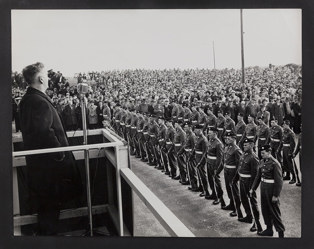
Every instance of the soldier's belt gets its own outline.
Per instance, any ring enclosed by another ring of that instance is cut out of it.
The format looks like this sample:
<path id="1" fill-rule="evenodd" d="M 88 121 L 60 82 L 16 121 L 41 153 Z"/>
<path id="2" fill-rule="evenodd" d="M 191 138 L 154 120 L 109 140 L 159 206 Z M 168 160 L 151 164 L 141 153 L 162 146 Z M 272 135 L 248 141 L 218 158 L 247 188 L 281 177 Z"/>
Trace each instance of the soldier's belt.
<path id="1" fill-rule="evenodd" d="M 160 139 L 157 141 L 161 142 L 165 140 L 164 139 Z"/>
<path id="2" fill-rule="evenodd" d="M 150 137 L 155 137 L 155 135 L 150 135 Z"/>
<path id="3" fill-rule="evenodd" d="M 121 122 L 119 120 L 115 120 L 116 124 L 117 123 Z"/>
<path id="4" fill-rule="evenodd" d="M 195 151 L 196 154 L 203 154 L 203 151 Z"/>
<path id="5" fill-rule="evenodd" d="M 132 125 L 126 125 L 126 127 L 130 127 Z"/>
<path id="6" fill-rule="evenodd" d="M 231 132 L 231 130 L 229 129 L 227 130 L 225 131 L 227 132 Z"/>
<path id="7" fill-rule="evenodd" d="M 284 147 L 290 147 L 290 144 L 283 144 Z"/>
<path id="8" fill-rule="evenodd" d="M 193 150 L 191 149 L 185 149 L 186 152 L 191 152 Z"/>
<path id="9" fill-rule="evenodd" d="M 174 116 L 171 118 L 176 118 L 178 116 Z"/>
<path id="10" fill-rule="evenodd" d="M 240 177 L 245 178 L 249 178 L 252 176 L 249 174 L 245 174 L 239 173 Z"/>
<path id="11" fill-rule="evenodd" d="M 184 119 L 182 117 L 178 117 L 179 120 Z"/>
<path id="12" fill-rule="evenodd" d="M 236 134 L 237 137 L 244 136 L 241 134 Z"/>
<path id="13" fill-rule="evenodd" d="M 266 138 L 259 138 L 259 140 L 263 140 L 262 141 L 266 140 Z"/>
<path id="14" fill-rule="evenodd" d="M 271 138 L 271 141 L 278 142 L 280 142 L 280 139 L 275 139 Z"/>
<path id="15" fill-rule="evenodd" d="M 173 143 L 171 142 L 166 142 L 166 144 L 170 145 L 171 144 Z"/>
<path id="16" fill-rule="evenodd" d="M 192 123 L 196 123 L 198 122 L 194 120 L 193 122 L 192 120 Z"/>
<path id="17" fill-rule="evenodd" d="M 202 123 L 198 125 L 203 126 L 206 124 Z"/>
<path id="18" fill-rule="evenodd" d="M 207 156 L 208 159 L 215 160 L 218 158 L 214 156 Z"/>
<path id="19" fill-rule="evenodd" d="M 122 122 L 119 124 L 124 125 L 126 124 Z"/>
<path id="20" fill-rule="evenodd" d="M 216 128 L 219 130 L 223 130 L 223 128 Z"/>
<path id="21" fill-rule="evenodd" d="M 131 129 L 136 129 L 136 127 L 135 126 L 131 126 Z"/>
<path id="22" fill-rule="evenodd" d="M 190 119 L 184 119 L 185 122 L 189 120 Z"/>
<path id="23" fill-rule="evenodd" d="M 225 168 L 234 169 L 237 167 L 234 165 L 225 165 Z"/>
<path id="24" fill-rule="evenodd" d="M 103 115 L 104 117 L 108 117 L 108 115 Z"/>
<path id="25" fill-rule="evenodd" d="M 250 139 L 254 138 L 254 136 L 247 136 L 248 139 Z"/>
<path id="26" fill-rule="evenodd" d="M 261 178 L 261 181 L 267 183 L 274 183 L 274 179 L 269 179 Z"/>
<path id="27" fill-rule="evenodd" d="M 144 130 L 137 130 L 137 132 L 142 132 Z"/>
<path id="28" fill-rule="evenodd" d="M 147 132 L 143 132 L 144 135 L 147 135 L 149 133 Z"/>
<path id="29" fill-rule="evenodd" d="M 180 143 L 176 143 L 173 145 L 178 146 L 176 147 L 183 145 Z"/>

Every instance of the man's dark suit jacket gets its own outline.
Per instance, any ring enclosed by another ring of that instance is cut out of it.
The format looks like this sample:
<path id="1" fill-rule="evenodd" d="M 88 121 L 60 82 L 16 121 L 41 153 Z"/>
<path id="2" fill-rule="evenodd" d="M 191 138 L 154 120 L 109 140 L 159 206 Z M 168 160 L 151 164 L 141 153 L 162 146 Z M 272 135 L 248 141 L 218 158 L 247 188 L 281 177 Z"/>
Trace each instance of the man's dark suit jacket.
<path id="1" fill-rule="evenodd" d="M 26 156 L 28 181 L 29 190 L 34 194 L 38 196 L 56 198 L 61 200 L 66 200 L 79 195 L 82 189 L 80 175 L 75 163 L 72 152 L 62 152 L 58 153 L 50 153 Z M 21 128 L 24 146 L 24 150 L 30 150 L 61 147 L 68 146 L 68 141 L 62 121 L 57 111 L 53 105 L 49 97 L 40 91 L 29 86 L 26 93 L 23 97 L 20 104 L 20 110 Z"/>

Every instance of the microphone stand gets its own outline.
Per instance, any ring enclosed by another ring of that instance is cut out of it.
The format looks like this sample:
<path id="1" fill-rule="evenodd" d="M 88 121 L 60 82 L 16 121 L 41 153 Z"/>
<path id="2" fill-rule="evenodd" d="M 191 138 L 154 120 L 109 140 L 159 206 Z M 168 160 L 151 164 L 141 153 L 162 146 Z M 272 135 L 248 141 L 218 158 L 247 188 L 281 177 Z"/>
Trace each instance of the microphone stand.
<path id="1" fill-rule="evenodd" d="M 89 150 L 85 148 L 84 153 L 85 164 L 86 180 L 87 200 L 88 212 L 89 226 L 90 232 L 89 230 L 90 236 L 93 236 L 93 230 L 92 211 L 91 192 L 90 176 L 89 157 Z M 87 145 L 87 131 L 86 112 L 86 102 L 84 94 L 81 94 L 81 102 L 82 114 L 83 134 L 83 145 Z"/>

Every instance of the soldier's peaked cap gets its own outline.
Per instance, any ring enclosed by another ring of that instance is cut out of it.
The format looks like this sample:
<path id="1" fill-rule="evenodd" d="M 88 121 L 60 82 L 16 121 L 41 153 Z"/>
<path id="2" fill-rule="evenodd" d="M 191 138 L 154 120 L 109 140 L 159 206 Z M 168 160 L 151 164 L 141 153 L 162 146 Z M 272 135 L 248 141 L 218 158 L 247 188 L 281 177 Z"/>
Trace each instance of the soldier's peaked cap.
<path id="1" fill-rule="evenodd" d="M 235 137 L 236 135 L 232 132 L 228 132 L 224 135 L 227 137 Z"/>
<path id="2" fill-rule="evenodd" d="M 271 149 L 270 145 L 266 144 L 267 145 L 264 145 L 260 147 L 260 151 L 270 151 Z"/>
<path id="3" fill-rule="evenodd" d="M 244 143 L 253 143 L 255 142 L 251 139 L 247 138 L 245 138 L 243 142 Z"/>
<path id="4" fill-rule="evenodd" d="M 210 127 L 209 130 L 212 131 L 218 132 L 218 129 L 215 127 Z"/>

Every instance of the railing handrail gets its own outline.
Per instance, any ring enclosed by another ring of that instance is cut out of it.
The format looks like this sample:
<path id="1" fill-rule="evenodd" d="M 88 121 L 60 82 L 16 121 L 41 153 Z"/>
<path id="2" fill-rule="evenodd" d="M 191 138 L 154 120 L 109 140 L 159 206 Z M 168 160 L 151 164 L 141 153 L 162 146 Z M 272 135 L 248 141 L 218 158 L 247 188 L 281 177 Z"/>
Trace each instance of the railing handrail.
<path id="1" fill-rule="evenodd" d="M 134 174 L 130 168 L 124 168 L 119 170 L 121 175 L 132 189 L 146 205 L 153 214 L 161 224 L 169 233 L 171 236 L 182 237 L 196 237 L 173 213 L 147 186 Z"/>

